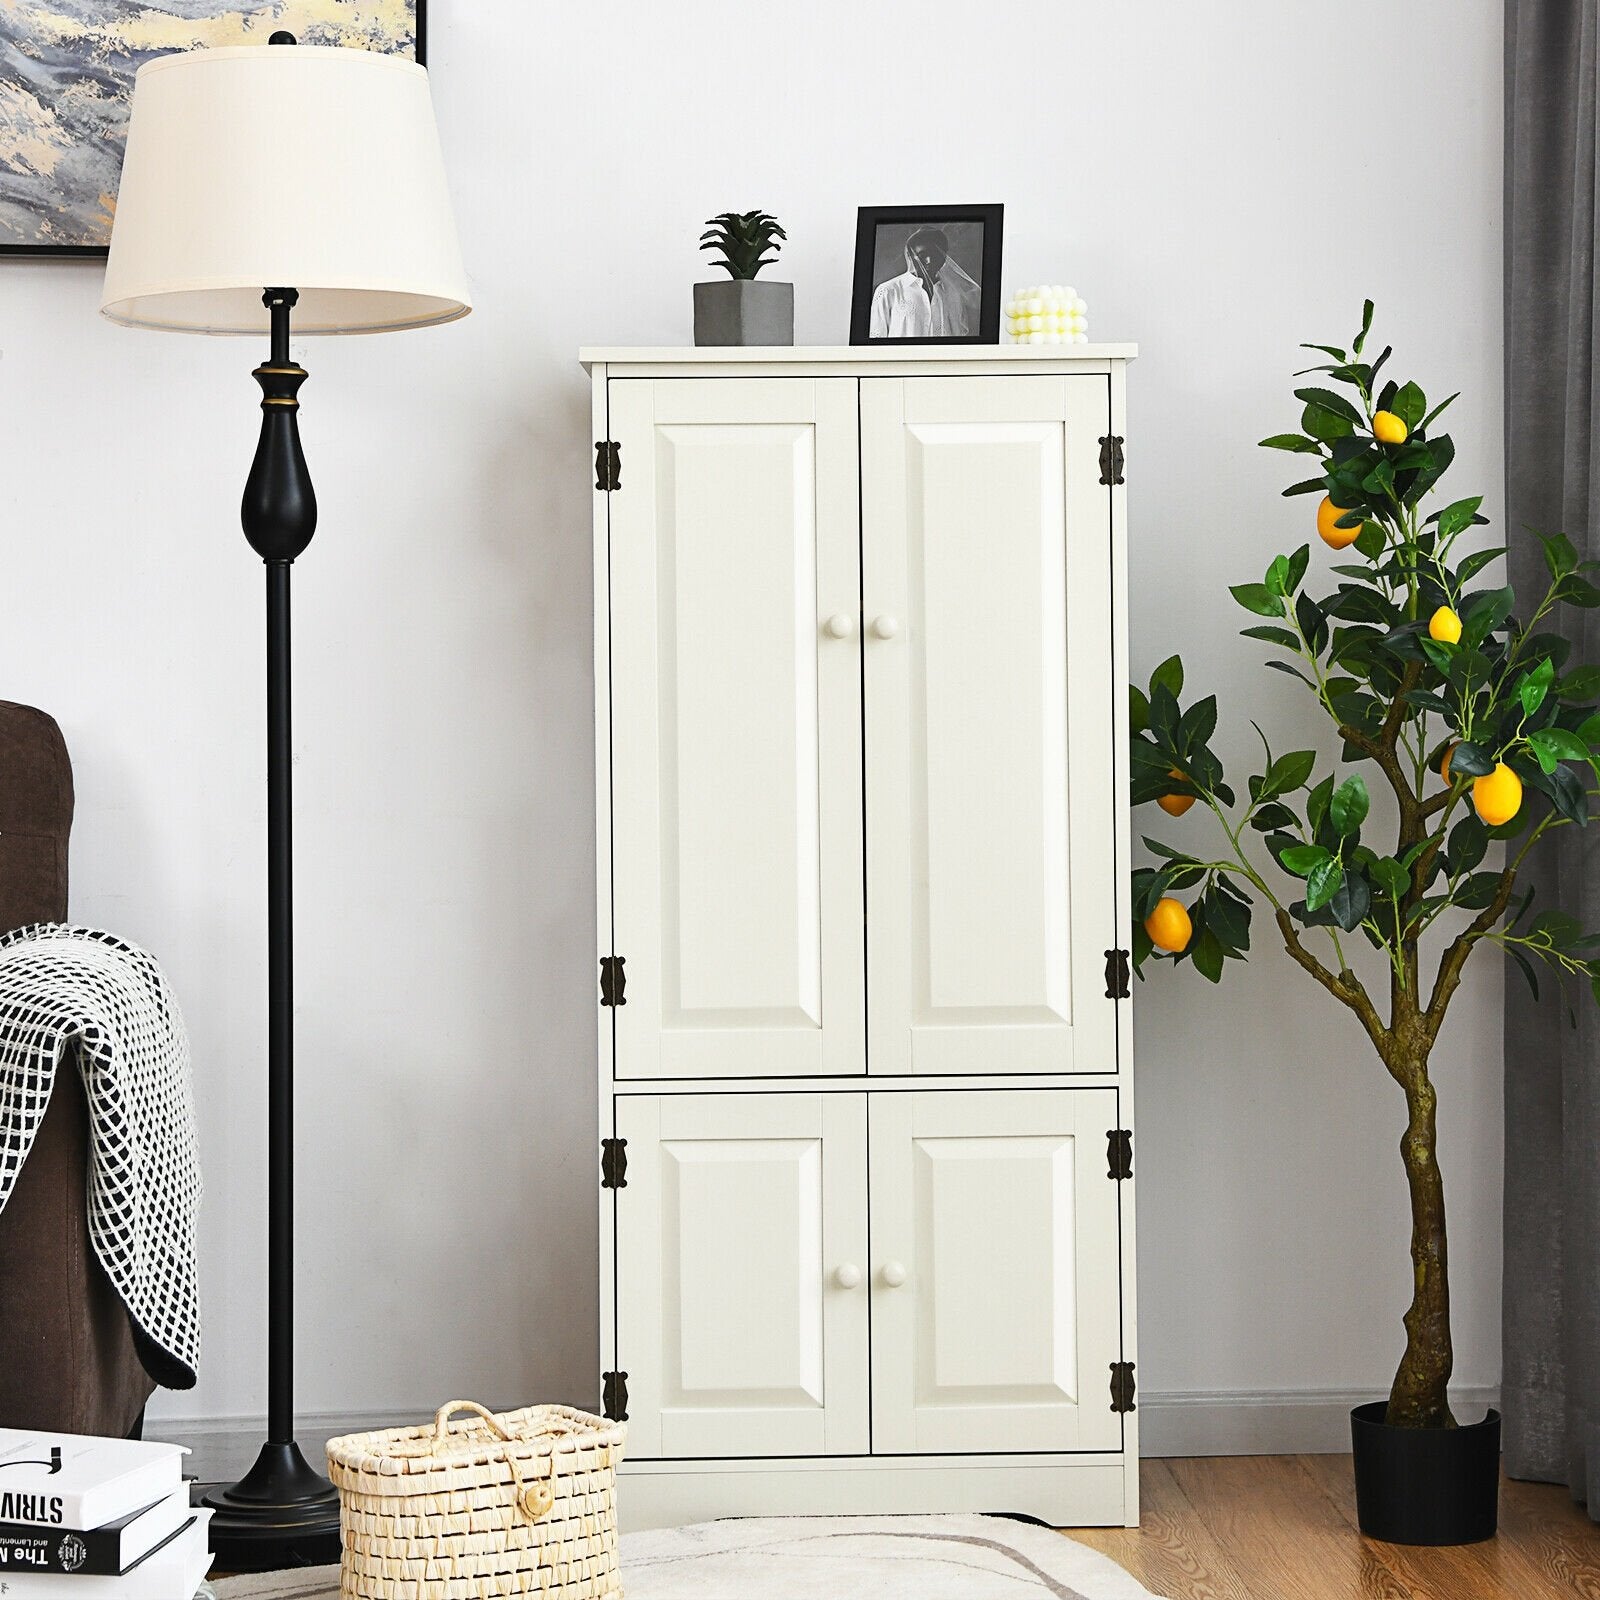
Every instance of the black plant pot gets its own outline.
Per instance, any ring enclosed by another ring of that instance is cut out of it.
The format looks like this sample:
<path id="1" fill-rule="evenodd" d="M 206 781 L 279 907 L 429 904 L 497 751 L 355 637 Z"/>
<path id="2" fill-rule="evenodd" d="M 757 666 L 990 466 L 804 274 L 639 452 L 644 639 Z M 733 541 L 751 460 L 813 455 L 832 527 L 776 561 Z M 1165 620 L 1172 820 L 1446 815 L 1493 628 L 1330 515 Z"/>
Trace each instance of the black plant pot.
<path id="1" fill-rule="evenodd" d="M 1357 1406 L 1351 1413 L 1358 1520 L 1362 1532 L 1373 1539 L 1400 1544 L 1438 1546 L 1472 1543 L 1492 1538 L 1496 1533 L 1501 1415 L 1490 1409 L 1483 1421 L 1451 1429 L 1394 1427 L 1385 1423 L 1386 1401 Z"/>

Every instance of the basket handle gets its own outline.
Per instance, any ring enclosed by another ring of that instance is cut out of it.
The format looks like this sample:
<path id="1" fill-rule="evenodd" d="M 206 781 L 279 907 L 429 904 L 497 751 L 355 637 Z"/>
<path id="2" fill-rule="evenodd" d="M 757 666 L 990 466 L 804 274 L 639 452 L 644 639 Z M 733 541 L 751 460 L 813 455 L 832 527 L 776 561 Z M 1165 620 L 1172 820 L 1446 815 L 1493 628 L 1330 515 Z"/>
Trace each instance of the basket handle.
<path id="1" fill-rule="evenodd" d="M 536 1522 L 551 1510 L 554 1498 L 553 1481 L 555 1466 L 553 1454 L 550 1459 L 549 1472 L 544 1480 L 527 1485 L 514 1452 L 506 1451 L 506 1460 L 515 1484 L 514 1507 L 528 1522 Z M 435 1419 L 435 1447 L 441 1447 L 447 1438 L 449 1421 L 456 1412 L 466 1411 L 474 1413 L 485 1422 L 499 1439 L 506 1442 L 519 1442 L 519 1436 L 509 1431 L 495 1414 L 477 1402 L 456 1400 L 438 1409 Z"/>

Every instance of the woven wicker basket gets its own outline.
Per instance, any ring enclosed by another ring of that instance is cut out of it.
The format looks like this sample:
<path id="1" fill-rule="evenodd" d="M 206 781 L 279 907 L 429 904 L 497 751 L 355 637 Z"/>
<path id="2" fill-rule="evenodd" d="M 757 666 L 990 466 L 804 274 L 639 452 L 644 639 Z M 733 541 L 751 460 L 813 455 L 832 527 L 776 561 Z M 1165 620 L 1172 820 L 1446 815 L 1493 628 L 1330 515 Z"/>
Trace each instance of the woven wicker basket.
<path id="1" fill-rule="evenodd" d="M 441 1407 L 432 1425 L 348 1435 L 328 1442 L 331 1478 L 340 1491 L 343 1550 L 340 1591 L 345 1600 L 496 1600 L 500 1597 L 534 1595 L 570 1600 L 606 1600 L 620 1596 L 615 1505 L 615 1468 L 622 1458 L 625 1427 L 563 1406 L 532 1407 L 497 1415 L 470 1401 Z M 477 1414 L 469 1421 L 451 1421 L 458 1410 Z"/>

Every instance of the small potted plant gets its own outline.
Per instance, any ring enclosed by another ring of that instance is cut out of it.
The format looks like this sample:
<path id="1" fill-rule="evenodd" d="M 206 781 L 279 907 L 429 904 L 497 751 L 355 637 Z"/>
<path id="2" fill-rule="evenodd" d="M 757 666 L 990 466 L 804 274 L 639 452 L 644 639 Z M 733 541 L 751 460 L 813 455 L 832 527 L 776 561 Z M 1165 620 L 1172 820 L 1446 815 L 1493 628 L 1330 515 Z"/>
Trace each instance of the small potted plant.
<path id="1" fill-rule="evenodd" d="M 770 215 L 759 210 L 742 213 L 723 213 L 709 220 L 699 248 L 718 254 L 717 264 L 729 278 L 693 285 L 695 345 L 699 346 L 748 346 L 793 345 L 793 283 L 758 280 L 757 273 L 777 259 L 777 240 L 787 239 L 784 228 Z"/>
<path id="2" fill-rule="evenodd" d="M 1455 451 L 1419 386 L 1380 376 L 1391 352 L 1365 357 L 1371 302 L 1351 348 L 1320 346 L 1327 385 L 1300 387 L 1301 430 L 1264 439 L 1266 447 L 1314 458 L 1316 473 L 1283 492 L 1320 496 L 1314 523 L 1323 555 L 1303 544 L 1230 593 L 1254 617 L 1244 633 L 1274 652 L 1267 664 L 1301 681 L 1342 752 L 1332 764 L 1311 748 L 1275 754 L 1261 735 L 1265 757 L 1237 796 L 1212 745 L 1218 706 L 1212 695 L 1185 704 L 1182 662 L 1173 656 L 1132 699 L 1132 798 L 1181 819 L 1191 807 L 1213 825 L 1205 838 L 1186 820 L 1175 843 L 1145 839 L 1158 863 L 1133 873 L 1134 962 L 1185 961 L 1212 983 L 1250 948 L 1252 910 L 1262 910 L 1289 957 L 1356 1020 L 1386 1077 L 1403 1093 L 1407 1116 L 1400 1149 L 1408 1183 L 1413 1284 L 1403 1353 L 1388 1399 L 1356 1408 L 1352 1418 L 1359 1524 L 1370 1537 L 1415 1544 L 1466 1543 L 1495 1532 L 1500 1418 L 1456 1420 L 1447 1393 L 1452 1366 L 1445 1213 L 1430 1059 L 1467 964 L 1484 948 L 1508 954 L 1547 1003 L 1579 1005 L 1600 994 L 1600 939 L 1560 910 L 1534 908 L 1518 872 L 1547 832 L 1586 824 L 1600 769 L 1600 668 L 1575 662 L 1563 612 L 1600 606 L 1596 570 L 1561 533 L 1539 534 L 1548 585 L 1522 603 L 1501 580 L 1482 577 L 1504 551 L 1470 547 L 1464 536 L 1485 520 L 1477 495 L 1426 508 Z"/>

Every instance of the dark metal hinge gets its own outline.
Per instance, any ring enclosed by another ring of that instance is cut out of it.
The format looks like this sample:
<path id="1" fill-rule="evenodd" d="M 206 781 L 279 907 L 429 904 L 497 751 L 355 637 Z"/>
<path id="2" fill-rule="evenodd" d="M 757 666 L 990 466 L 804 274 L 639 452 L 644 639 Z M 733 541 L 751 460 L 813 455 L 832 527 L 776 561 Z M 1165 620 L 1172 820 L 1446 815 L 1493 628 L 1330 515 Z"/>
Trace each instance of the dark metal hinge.
<path id="1" fill-rule="evenodd" d="M 628 1421 L 627 1403 L 628 1399 L 627 1379 L 629 1374 L 625 1371 L 608 1371 L 603 1374 L 603 1414 L 610 1421 Z"/>
<path id="2" fill-rule="evenodd" d="M 1130 1130 L 1122 1129 L 1108 1130 L 1108 1178 L 1121 1181 L 1132 1178 L 1132 1138 Z"/>
<path id="3" fill-rule="evenodd" d="M 1137 1410 L 1134 1400 L 1135 1389 L 1134 1362 L 1116 1362 L 1111 1364 L 1111 1410 L 1115 1413 L 1126 1413 Z"/>
<path id="4" fill-rule="evenodd" d="M 627 1142 L 625 1138 L 602 1138 L 602 1189 L 616 1190 L 626 1186 L 627 1157 L 626 1152 Z"/>
<path id="5" fill-rule="evenodd" d="M 609 440 L 596 441 L 595 452 L 596 490 L 611 492 L 620 488 L 620 447 L 617 442 Z"/>
<path id="6" fill-rule="evenodd" d="M 1105 951 L 1106 998 L 1114 1000 L 1130 998 L 1130 952 L 1119 948 Z"/>
<path id="7" fill-rule="evenodd" d="M 626 984 L 625 957 L 608 956 L 600 959 L 600 977 L 601 1005 L 606 1008 L 626 1005 L 625 992 Z"/>
<path id="8" fill-rule="evenodd" d="M 1124 482 L 1123 472 L 1124 464 L 1123 437 L 1114 435 L 1100 437 L 1100 483 L 1105 486 L 1121 486 Z"/>

